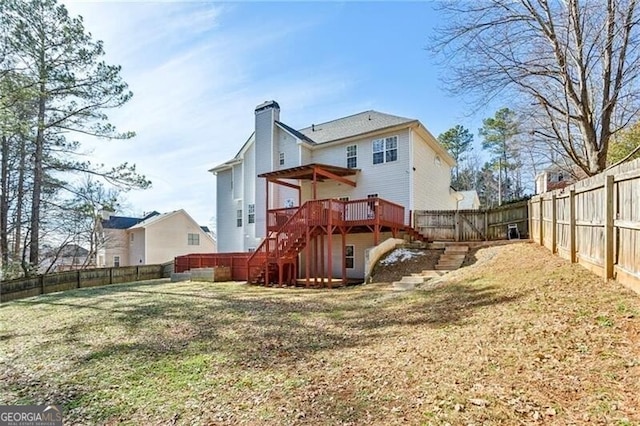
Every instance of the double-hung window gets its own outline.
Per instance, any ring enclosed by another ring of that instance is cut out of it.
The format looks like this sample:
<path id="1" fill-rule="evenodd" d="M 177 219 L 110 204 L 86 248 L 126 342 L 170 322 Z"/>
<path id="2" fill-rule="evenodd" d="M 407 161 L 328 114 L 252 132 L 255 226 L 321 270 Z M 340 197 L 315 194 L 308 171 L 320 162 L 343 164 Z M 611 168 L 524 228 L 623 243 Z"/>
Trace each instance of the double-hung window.
<path id="1" fill-rule="evenodd" d="M 357 168 L 357 145 L 349 145 L 351 146 L 347 146 L 346 150 L 347 166 L 349 168 Z"/>
<path id="2" fill-rule="evenodd" d="M 373 140 L 372 146 L 373 154 L 373 164 L 380 164 L 397 160 L 397 136 L 392 136 L 394 137 L 390 137 Z"/>
<path id="3" fill-rule="evenodd" d="M 242 217 L 243 213 L 242 209 L 238 209 L 237 212 L 237 222 L 236 226 L 238 227 L 242 227 Z"/>
<path id="4" fill-rule="evenodd" d="M 188 245 L 199 245 L 200 243 L 199 238 L 199 234 L 193 233 L 188 233 Z"/>
<path id="5" fill-rule="evenodd" d="M 255 223 L 255 204 L 248 204 L 247 211 L 248 209 L 248 218 L 247 222 L 248 224 L 252 224 Z"/>

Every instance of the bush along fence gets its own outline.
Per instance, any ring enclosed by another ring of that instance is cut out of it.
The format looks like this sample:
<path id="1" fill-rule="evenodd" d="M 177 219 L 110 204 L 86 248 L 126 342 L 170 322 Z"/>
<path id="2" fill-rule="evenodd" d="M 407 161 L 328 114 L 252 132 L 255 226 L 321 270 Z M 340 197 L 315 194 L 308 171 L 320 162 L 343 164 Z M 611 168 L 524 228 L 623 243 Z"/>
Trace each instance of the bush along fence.
<path id="1" fill-rule="evenodd" d="M 413 216 L 413 227 L 430 241 L 482 241 L 507 239 L 509 225 L 517 227 L 518 233 L 521 238 L 527 238 L 529 232 L 528 223 L 528 201 L 524 201 L 486 210 L 463 210 L 455 211 L 449 210 L 427 211 L 414 211 Z"/>
<path id="2" fill-rule="evenodd" d="M 163 278 L 167 276 L 167 265 L 142 265 L 139 266 L 89 269 L 63 272 L 5 281 L 0 282 L 0 302 L 5 302 L 45 294 L 73 289 L 99 286 Z"/>
<path id="3" fill-rule="evenodd" d="M 640 294 L 640 159 L 614 167 L 603 173 L 581 181 L 567 187 L 533 197 L 529 202 L 531 236 L 534 241 L 544 246 L 556 254 L 571 261 L 579 263 L 607 280 L 613 278 Z"/>

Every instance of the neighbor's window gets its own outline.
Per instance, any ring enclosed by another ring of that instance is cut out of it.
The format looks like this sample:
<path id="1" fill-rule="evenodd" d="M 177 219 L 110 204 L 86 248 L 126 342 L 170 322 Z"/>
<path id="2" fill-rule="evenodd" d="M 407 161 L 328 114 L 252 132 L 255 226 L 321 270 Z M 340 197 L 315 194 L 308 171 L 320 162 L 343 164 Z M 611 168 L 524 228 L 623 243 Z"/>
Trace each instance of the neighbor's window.
<path id="1" fill-rule="evenodd" d="M 238 209 L 237 212 L 237 227 L 242 227 L 242 217 L 243 213 L 242 209 Z"/>
<path id="2" fill-rule="evenodd" d="M 373 164 L 380 164 L 397 160 L 397 136 L 396 136 L 373 140 Z"/>
<path id="3" fill-rule="evenodd" d="M 114 256 L 113 261 L 113 266 L 115 267 L 119 267 L 120 265 L 120 256 Z"/>
<path id="4" fill-rule="evenodd" d="M 247 223 L 250 224 L 256 223 L 255 222 L 255 204 L 248 204 L 248 219 Z"/>
<path id="5" fill-rule="evenodd" d="M 189 233 L 188 236 L 188 245 L 200 245 L 200 243 L 199 234 L 193 233 Z"/>
<path id="6" fill-rule="evenodd" d="M 356 168 L 357 166 L 357 145 L 350 145 L 352 146 L 347 146 L 346 151 L 347 163 L 347 167 L 350 168 Z"/>
<path id="7" fill-rule="evenodd" d="M 284 152 L 280 152 L 279 155 L 279 165 L 284 165 L 285 163 L 285 154 Z"/>
<path id="8" fill-rule="evenodd" d="M 345 248 L 345 267 L 349 269 L 353 269 L 354 268 L 355 260 L 355 250 L 354 245 L 346 245 Z"/>

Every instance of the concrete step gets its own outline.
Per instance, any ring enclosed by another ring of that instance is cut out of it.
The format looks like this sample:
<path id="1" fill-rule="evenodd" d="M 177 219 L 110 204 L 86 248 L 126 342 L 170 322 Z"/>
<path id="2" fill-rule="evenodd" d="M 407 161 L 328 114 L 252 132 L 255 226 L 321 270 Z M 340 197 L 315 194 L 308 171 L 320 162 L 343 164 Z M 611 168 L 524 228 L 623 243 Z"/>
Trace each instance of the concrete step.
<path id="1" fill-rule="evenodd" d="M 458 266 L 462 265 L 463 262 L 459 260 L 441 260 L 436 264 L 439 265 L 449 265 Z"/>
<path id="2" fill-rule="evenodd" d="M 426 278 L 436 278 L 441 276 L 442 274 L 441 272 L 434 270 L 425 270 L 421 272 L 421 275 Z"/>
<path id="3" fill-rule="evenodd" d="M 436 265 L 436 270 L 448 271 L 453 270 L 459 269 L 459 265 L 458 267 L 449 265 L 445 265 L 441 266 L 442 265 Z"/>
<path id="4" fill-rule="evenodd" d="M 411 290 L 415 289 L 415 283 L 409 283 L 401 281 L 397 281 L 399 282 L 393 282 L 392 285 L 393 290 L 397 290 L 402 291 Z"/>
<path id="5" fill-rule="evenodd" d="M 420 275 L 416 276 L 411 275 L 413 276 L 403 276 L 400 282 L 407 283 L 420 284 L 424 283 L 424 277 Z"/>
<path id="6" fill-rule="evenodd" d="M 468 246 L 450 246 L 452 245 L 445 247 L 445 254 L 450 253 L 466 253 L 470 250 Z"/>
<path id="7" fill-rule="evenodd" d="M 466 256 L 465 254 L 451 253 L 446 253 L 445 251 L 445 253 L 441 255 L 439 259 L 456 260 L 463 260 L 467 257 Z"/>

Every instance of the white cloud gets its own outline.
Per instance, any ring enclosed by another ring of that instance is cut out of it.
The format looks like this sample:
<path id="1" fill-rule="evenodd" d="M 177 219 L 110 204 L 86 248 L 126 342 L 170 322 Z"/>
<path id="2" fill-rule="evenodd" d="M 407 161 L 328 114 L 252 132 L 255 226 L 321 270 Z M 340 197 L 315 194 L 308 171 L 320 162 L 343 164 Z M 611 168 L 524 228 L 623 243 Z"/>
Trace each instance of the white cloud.
<path id="1" fill-rule="evenodd" d="M 264 100 L 275 99 L 283 106 L 282 119 L 297 126 L 308 125 L 319 117 L 305 115 L 305 111 L 323 112 L 322 103 L 337 102 L 350 88 L 349 77 L 338 67 L 297 64 L 278 68 L 279 43 L 314 25 L 313 21 L 277 26 L 265 21 L 260 25 L 223 25 L 235 6 L 221 6 L 210 3 L 142 3 L 114 2 L 92 3 L 66 1 L 71 13 L 84 15 L 86 28 L 98 39 L 104 40 L 108 63 L 123 65 L 122 74 L 134 93 L 133 99 L 121 109 L 110 113 L 111 120 L 121 130 L 135 130 L 138 137 L 129 141 L 82 141 L 91 150 L 93 159 L 111 165 L 126 161 L 137 164 L 138 170 L 154 182 L 153 188 L 146 191 L 134 191 L 127 197 L 137 211 L 186 209 L 196 220 L 204 224 L 215 214 L 214 179 L 207 169 L 232 157 L 253 130 L 253 108 Z"/>

